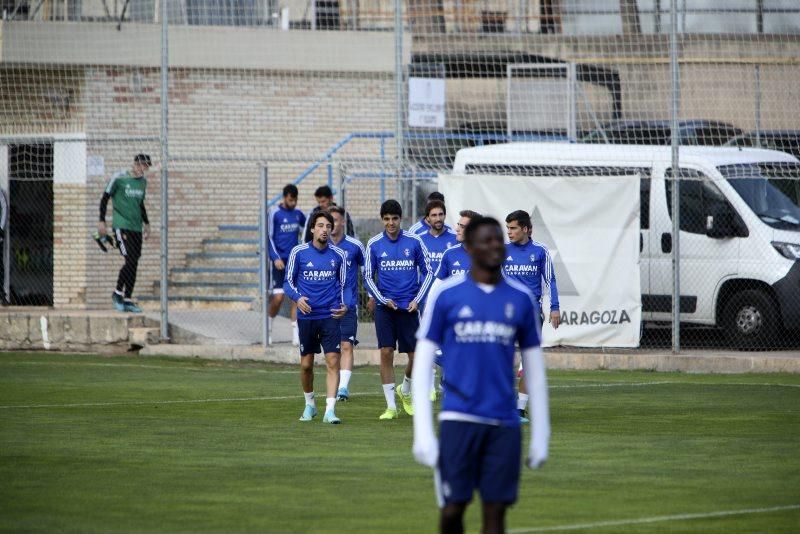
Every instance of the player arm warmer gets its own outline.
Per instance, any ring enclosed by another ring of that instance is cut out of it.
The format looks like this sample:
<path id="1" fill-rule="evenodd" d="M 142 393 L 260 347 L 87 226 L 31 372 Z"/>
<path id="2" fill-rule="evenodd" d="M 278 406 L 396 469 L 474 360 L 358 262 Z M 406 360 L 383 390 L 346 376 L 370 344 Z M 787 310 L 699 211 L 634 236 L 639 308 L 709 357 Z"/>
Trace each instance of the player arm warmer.
<path id="1" fill-rule="evenodd" d="M 528 467 L 535 468 L 547 461 L 550 432 L 548 389 L 543 354 L 541 347 L 534 347 L 522 350 L 523 365 L 525 370 L 523 375 L 529 394 L 529 412 L 532 416 L 531 433 L 529 457 L 527 461 Z"/>
<path id="2" fill-rule="evenodd" d="M 438 459 L 438 442 L 435 434 L 432 403 L 430 399 L 430 390 L 432 385 L 431 370 L 433 365 L 435 352 L 438 348 L 437 344 L 427 339 L 421 339 L 417 341 L 414 365 L 412 373 L 412 396 L 414 409 L 413 424 L 414 431 L 413 450 L 416 461 L 424 465 L 434 467 Z"/>
<path id="3" fill-rule="evenodd" d="M 149 225 L 149 221 L 144 203 L 142 203 L 141 206 L 141 216 L 143 223 Z"/>
<path id="4" fill-rule="evenodd" d="M 104 193 L 101 199 L 99 209 L 99 221 L 105 221 L 107 209 L 108 202 L 111 196 L 107 193 Z"/>

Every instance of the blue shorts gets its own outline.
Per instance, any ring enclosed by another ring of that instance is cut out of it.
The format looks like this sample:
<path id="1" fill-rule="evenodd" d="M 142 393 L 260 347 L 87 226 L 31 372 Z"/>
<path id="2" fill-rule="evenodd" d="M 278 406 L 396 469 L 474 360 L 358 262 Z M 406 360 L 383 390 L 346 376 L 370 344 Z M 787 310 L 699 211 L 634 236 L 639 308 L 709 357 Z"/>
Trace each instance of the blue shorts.
<path id="1" fill-rule="evenodd" d="M 285 279 L 286 273 L 286 269 L 277 269 L 273 262 L 271 272 L 271 285 L 273 294 L 283 294 L 284 292 L 283 287 Z M 285 265 L 289 260 L 283 260 Z"/>
<path id="2" fill-rule="evenodd" d="M 404 310 L 393 310 L 379 304 L 375 309 L 375 325 L 379 348 L 389 347 L 396 348 L 403 353 L 415 352 L 416 344 L 416 332 L 419 326 L 419 314 L 416 312 L 411 313 Z"/>
<path id="3" fill-rule="evenodd" d="M 483 502 L 511 504 L 517 500 L 521 466 L 521 427 L 496 426 L 462 421 L 446 421 L 440 423 L 440 451 L 437 469 L 437 494 L 440 504 L 463 504 L 471 501 L 474 490 L 478 489 Z"/>
<path id="4" fill-rule="evenodd" d="M 320 353 L 322 348 L 322 353 L 340 353 L 340 341 L 341 337 L 339 320 L 331 318 L 325 319 L 302 319 L 298 320 L 298 325 L 300 345 L 299 346 L 301 356 Z"/>
<path id="5" fill-rule="evenodd" d="M 341 332 L 341 341 L 350 343 L 354 346 L 358 345 L 357 334 L 358 323 L 357 312 L 357 307 L 353 307 L 348 309 L 345 315 L 339 320 Z"/>

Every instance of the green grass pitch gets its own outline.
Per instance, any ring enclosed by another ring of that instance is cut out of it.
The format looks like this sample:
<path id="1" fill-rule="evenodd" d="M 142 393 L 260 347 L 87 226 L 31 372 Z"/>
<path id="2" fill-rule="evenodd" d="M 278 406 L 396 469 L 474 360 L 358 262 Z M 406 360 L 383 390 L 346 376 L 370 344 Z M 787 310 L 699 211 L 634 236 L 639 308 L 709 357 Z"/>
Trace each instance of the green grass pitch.
<path id="1" fill-rule="evenodd" d="M 23 353 L 0 354 L 0 531 L 141 531 L 374 532 L 435 532 L 437 519 L 431 472 L 413 461 L 411 453 L 412 425 L 409 416 L 384 423 L 377 420 L 384 406 L 376 367 L 357 368 L 351 384 L 352 401 L 336 407 L 342 426 L 297 422 L 303 406 L 297 366 L 189 360 Z M 509 532 L 581 531 L 602 532 L 800 532 L 800 375 L 699 375 L 621 372 L 549 372 L 552 432 L 549 462 L 539 471 L 523 470 L 519 502 L 508 513 Z M 469 533 L 480 529 L 479 507 L 472 504 L 466 518 Z M 324 407 L 324 368 L 316 369 L 318 408 Z"/>

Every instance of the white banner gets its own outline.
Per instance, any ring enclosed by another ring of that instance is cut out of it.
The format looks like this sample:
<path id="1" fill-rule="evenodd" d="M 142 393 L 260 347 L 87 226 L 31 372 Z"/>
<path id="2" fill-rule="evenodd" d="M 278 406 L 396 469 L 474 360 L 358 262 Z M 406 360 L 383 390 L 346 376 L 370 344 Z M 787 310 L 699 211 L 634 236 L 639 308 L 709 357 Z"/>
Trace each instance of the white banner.
<path id="1" fill-rule="evenodd" d="M 520 176 L 464 175 L 440 175 L 438 185 L 447 200 L 449 224 L 453 225 L 460 210 L 469 209 L 497 218 L 503 224 L 509 212 L 522 209 L 531 214 L 533 239 L 546 245 L 549 249 L 554 263 L 561 311 L 561 326 L 556 330 L 546 322 L 543 331 L 543 346 L 614 347 L 638 347 L 641 318 L 641 303 L 639 259 L 640 176 L 524 177 Z M 549 294 L 545 289 L 544 312 L 547 317 L 549 309 Z"/>
<path id="2" fill-rule="evenodd" d="M 432 78 L 408 77 L 408 123 L 409 127 L 445 128 L 445 111 L 446 87 L 444 78 Z"/>

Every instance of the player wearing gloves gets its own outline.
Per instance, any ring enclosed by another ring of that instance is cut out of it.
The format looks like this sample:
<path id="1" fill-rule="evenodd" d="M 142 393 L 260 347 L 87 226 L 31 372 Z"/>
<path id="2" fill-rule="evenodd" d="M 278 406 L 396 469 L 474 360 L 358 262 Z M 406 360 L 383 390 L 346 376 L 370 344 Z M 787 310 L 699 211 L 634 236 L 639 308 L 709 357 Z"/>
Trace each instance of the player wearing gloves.
<path id="1" fill-rule="evenodd" d="M 434 468 L 442 532 L 464 532 L 463 515 L 475 489 L 479 490 L 483 506 L 483 532 L 504 532 L 506 509 L 517 500 L 520 472 L 521 432 L 515 397 L 514 357 L 516 343 L 520 347 L 526 368 L 525 379 L 531 392 L 531 410 L 534 415 L 526 465 L 534 469 L 547 460 L 550 430 L 547 385 L 536 312 L 538 307 L 528 289 L 515 281 L 504 278 L 501 270 L 505 257 L 502 228 L 494 218 L 473 218 L 465 230 L 465 246 L 472 260 L 471 272 L 450 277 L 431 292 L 419 331 L 413 378 L 414 428 L 413 454 L 418 462 Z M 444 398 L 440 415 L 440 440 L 435 436 L 431 401 L 426 393 L 430 387 L 430 369 L 435 350 L 440 347 L 444 350 L 443 369 L 446 377 Z"/>

